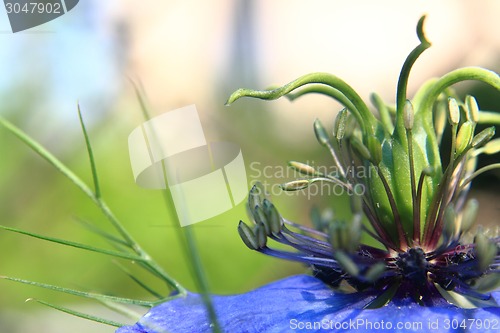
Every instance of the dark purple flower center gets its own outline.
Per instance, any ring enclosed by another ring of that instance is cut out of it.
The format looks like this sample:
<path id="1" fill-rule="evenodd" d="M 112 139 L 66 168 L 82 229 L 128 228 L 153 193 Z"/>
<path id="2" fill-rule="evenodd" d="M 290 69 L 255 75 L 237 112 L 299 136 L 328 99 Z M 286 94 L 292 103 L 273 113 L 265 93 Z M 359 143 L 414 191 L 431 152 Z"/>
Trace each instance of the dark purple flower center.
<path id="1" fill-rule="evenodd" d="M 396 260 L 396 265 L 400 268 L 402 276 L 406 279 L 420 286 L 424 285 L 427 281 L 427 276 L 429 264 L 426 258 L 425 252 L 420 248 L 410 248 L 407 252 L 401 253 L 398 256 Z"/>

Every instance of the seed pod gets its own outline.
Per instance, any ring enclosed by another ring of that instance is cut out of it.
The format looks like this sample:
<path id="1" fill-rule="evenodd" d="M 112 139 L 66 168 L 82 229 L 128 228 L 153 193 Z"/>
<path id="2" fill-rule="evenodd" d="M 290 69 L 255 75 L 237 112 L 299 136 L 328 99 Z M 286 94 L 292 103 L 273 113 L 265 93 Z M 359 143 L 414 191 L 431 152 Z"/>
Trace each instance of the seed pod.
<path id="1" fill-rule="evenodd" d="M 319 173 L 316 169 L 311 166 L 304 163 L 299 162 L 295 161 L 289 161 L 288 163 L 290 167 L 302 174 L 307 175 L 314 176 L 319 175 Z"/>
<path id="2" fill-rule="evenodd" d="M 492 126 L 490 127 L 485 129 L 475 136 L 472 140 L 471 145 L 473 148 L 477 148 L 488 142 L 495 134 L 495 128 L 496 127 Z"/>
<path id="3" fill-rule="evenodd" d="M 344 138 L 346 126 L 348 115 L 349 114 L 347 108 L 345 108 L 339 112 L 336 118 L 335 125 L 335 132 L 334 134 L 336 138 L 339 143 Z"/>
<path id="4" fill-rule="evenodd" d="M 261 194 L 262 188 L 256 185 L 253 185 L 249 193 L 248 198 L 248 206 L 250 210 L 252 213 L 256 206 L 260 205 L 261 201 Z"/>
<path id="5" fill-rule="evenodd" d="M 498 138 L 488 142 L 483 148 L 483 152 L 488 155 L 495 154 L 499 152 L 500 152 L 500 138 Z"/>
<path id="6" fill-rule="evenodd" d="M 314 131 L 317 139 L 320 144 L 324 146 L 328 146 L 330 142 L 330 139 L 327 132 L 319 119 L 316 119 L 314 123 Z"/>
<path id="7" fill-rule="evenodd" d="M 330 243 L 333 249 L 336 250 L 342 249 L 342 228 L 339 221 L 335 221 L 329 225 L 329 237 Z"/>
<path id="8" fill-rule="evenodd" d="M 469 200 L 468 200 L 462 212 L 461 220 L 461 224 L 460 228 L 462 233 L 467 232 L 472 226 L 476 220 L 478 213 L 479 208 L 479 204 L 477 200 L 475 199 L 471 199 Z"/>
<path id="9" fill-rule="evenodd" d="M 379 262 L 369 268 L 364 277 L 368 282 L 373 282 L 379 279 L 385 271 L 386 270 L 386 266 L 383 262 Z"/>
<path id="10" fill-rule="evenodd" d="M 449 111 L 448 116 L 449 114 L 449 120 L 452 125 L 458 125 L 460 121 L 460 110 L 456 100 L 455 99 L 450 97 L 448 100 Z"/>
<path id="11" fill-rule="evenodd" d="M 254 233 L 252 229 L 246 225 L 243 221 L 240 221 L 238 227 L 238 232 L 241 238 L 247 247 L 253 250 L 257 250 L 259 248 L 258 245 L 257 240 Z"/>
<path id="12" fill-rule="evenodd" d="M 465 99 L 467 111 L 468 119 L 476 123 L 479 121 L 479 108 L 476 99 L 472 96 L 468 95 Z"/>
<path id="13" fill-rule="evenodd" d="M 403 115 L 404 125 L 406 130 L 410 130 L 413 128 L 414 120 L 414 110 L 412 105 L 410 101 L 408 100 L 407 100 L 404 106 L 403 111 Z"/>
<path id="14" fill-rule="evenodd" d="M 490 127 L 485 129 L 475 136 L 472 140 L 471 145 L 473 148 L 477 148 L 488 142 L 495 134 L 495 128 L 496 127 L 492 126 Z"/>
<path id="15" fill-rule="evenodd" d="M 285 191 L 294 191 L 304 189 L 308 187 L 310 183 L 308 180 L 297 180 L 289 182 L 280 185 L 281 189 Z"/>
<path id="16" fill-rule="evenodd" d="M 269 223 L 262 207 L 260 206 L 256 206 L 253 216 L 257 225 L 262 225 L 264 228 L 266 234 L 269 235 L 271 234 L 271 228 L 270 223 Z"/>
<path id="17" fill-rule="evenodd" d="M 347 254 L 342 251 L 337 251 L 334 253 L 334 257 L 342 268 L 350 275 L 354 277 L 358 276 L 359 274 L 359 268 L 356 264 Z"/>
<path id="18" fill-rule="evenodd" d="M 344 249 L 348 251 L 348 252 L 352 252 L 356 251 L 359 247 L 361 239 L 362 223 L 362 218 L 364 216 L 360 213 L 358 213 L 353 216 L 350 226 L 349 224 L 348 235 L 344 241 Z"/>
<path id="19" fill-rule="evenodd" d="M 467 120 L 460 128 L 457 135 L 456 142 L 456 152 L 458 155 L 462 153 L 468 146 L 471 141 L 473 133 L 473 129 L 474 127 L 472 122 L 468 121 Z"/>
<path id="20" fill-rule="evenodd" d="M 276 235 L 278 235 L 281 231 L 282 224 L 281 219 L 281 217 L 278 211 L 272 203 L 266 199 L 264 199 L 264 211 L 266 215 L 268 223 L 270 226 L 271 234 Z"/>
<path id="21" fill-rule="evenodd" d="M 255 227 L 255 234 L 257 242 L 259 249 L 266 247 L 267 241 L 267 237 L 266 233 L 265 226 L 264 224 L 260 224 Z"/>
<path id="22" fill-rule="evenodd" d="M 475 248 L 474 248 L 477 260 L 478 260 L 478 267 L 481 271 L 485 271 L 493 261 L 497 253 L 497 246 L 486 237 L 482 232 L 482 230 L 479 230 L 474 239 Z"/>
<path id="23" fill-rule="evenodd" d="M 447 112 L 447 108 L 446 103 L 444 100 L 440 100 L 436 105 L 435 118 L 434 125 L 437 137 L 440 138 L 442 137 L 446 124 Z"/>

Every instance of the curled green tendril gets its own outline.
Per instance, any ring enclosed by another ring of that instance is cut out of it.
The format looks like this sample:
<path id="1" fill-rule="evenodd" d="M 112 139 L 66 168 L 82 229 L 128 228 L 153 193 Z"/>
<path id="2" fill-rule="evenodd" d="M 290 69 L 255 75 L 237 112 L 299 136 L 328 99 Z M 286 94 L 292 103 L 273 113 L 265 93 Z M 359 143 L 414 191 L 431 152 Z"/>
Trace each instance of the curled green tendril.
<path id="1" fill-rule="evenodd" d="M 336 76 L 328 73 L 317 72 L 305 75 L 281 87 L 271 90 L 264 90 L 238 89 L 227 100 L 226 105 L 230 105 L 235 101 L 242 97 L 252 97 L 267 100 L 274 100 L 286 95 L 296 89 L 308 84 L 322 84 L 332 88 L 328 92 L 330 95 L 335 89 L 343 95 L 342 100 L 345 98 L 352 101 L 351 108 L 345 105 L 356 118 L 362 128 L 368 133 L 375 133 L 379 123 L 359 95 L 355 92 L 353 88 L 344 81 Z"/>

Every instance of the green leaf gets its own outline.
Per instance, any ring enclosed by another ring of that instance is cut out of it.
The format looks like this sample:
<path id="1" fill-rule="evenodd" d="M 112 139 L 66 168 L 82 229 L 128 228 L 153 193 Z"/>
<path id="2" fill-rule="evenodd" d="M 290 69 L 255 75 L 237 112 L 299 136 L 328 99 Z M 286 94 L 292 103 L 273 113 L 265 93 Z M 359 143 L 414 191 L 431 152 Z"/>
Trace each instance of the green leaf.
<path id="1" fill-rule="evenodd" d="M 111 301 L 114 302 L 132 305 L 137 305 L 147 307 L 153 307 L 158 303 L 156 302 L 137 300 L 107 295 L 105 295 L 81 291 L 52 285 L 43 283 L 5 276 L 0 276 L 0 279 L 3 279 L 20 283 L 34 286 L 54 291 L 76 296 L 97 300 Z"/>
<path id="2" fill-rule="evenodd" d="M 99 184 L 96 166 L 92 148 L 91 146 L 89 137 L 84 123 L 79 103 L 77 107 L 78 111 L 78 114 L 80 123 L 84 137 L 88 153 L 91 169 L 94 185 L 95 195 L 96 199 L 101 197 L 100 185 Z"/>
<path id="3" fill-rule="evenodd" d="M 21 234 L 40 239 L 55 243 L 86 250 L 112 256 L 118 258 L 128 259 L 134 261 L 145 261 L 145 258 L 132 254 L 102 249 L 87 245 L 62 239 L 55 238 L 17 229 L 0 225 L 0 229 L 1 229 Z"/>
<path id="4" fill-rule="evenodd" d="M 41 300 L 31 298 L 26 301 L 34 301 L 36 302 L 57 310 L 66 313 L 80 318 L 89 320 L 103 324 L 110 325 L 110 326 L 119 327 L 124 326 L 124 324 L 109 320 L 108 320 L 104 318 L 91 315 L 76 311 L 68 308 L 55 305 Z"/>

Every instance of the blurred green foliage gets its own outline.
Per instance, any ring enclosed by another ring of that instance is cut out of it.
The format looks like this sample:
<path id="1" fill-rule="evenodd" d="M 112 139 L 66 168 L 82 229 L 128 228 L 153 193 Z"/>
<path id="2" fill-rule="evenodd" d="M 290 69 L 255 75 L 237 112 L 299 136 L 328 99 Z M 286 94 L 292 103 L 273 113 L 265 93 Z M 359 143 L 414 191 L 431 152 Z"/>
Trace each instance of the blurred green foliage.
<path id="1" fill-rule="evenodd" d="M 129 162 L 127 142 L 128 134 L 140 121 L 136 100 L 130 99 L 116 106 L 115 111 L 97 121 L 90 130 L 90 138 L 94 151 L 104 199 L 123 223 L 142 245 L 173 277 L 190 290 L 194 290 L 195 286 L 182 244 L 177 237 L 176 225 L 167 219 L 167 209 L 161 192 L 142 189 L 134 183 Z M 2 128 L 0 134 L 0 224 L 50 236 L 98 246 L 110 248 L 104 241 L 81 226 L 77 221 L 88 221 L 111 232 L 108 223 L 93 204 L 65 178 L 16 138 Z M 145 293 L 117 267 L 109 257 L 2 231 L 0 235 L 0 274 L 90 291 L 95 291 L 121 296 L 143 298 Z M 304 271 L 304 267 L 261 255 L 246 248 L 238 235 L 236 227 L 239 219 L 248 220 L 244 201 L 234 209 L 195 226 L 195 233 L 201 258 L 213 292 L 225 294 L 245 291 L 279 278 Z M 92 184 L 89 163 L 83 137 L 78 127 L 56 125 L 56 132 L 43 137 L 44 123 L 38 128 L 29 122 L 31 102 L 3 111 L 7 118 L 39 140 L 88 184 Z M 267 164 L 286 167 L 286 159 L 302 157 L 293 147 L 282 149 L 280 141 L 273 138 L 272 121 L 265 113 L 243 117 L 238 122 L 238 110 L 232 110 L 231 125 L 243 129 L 237 132 L 239 137 L 227 136 L 242 146 L 247 166 L 257 159 L 263 167 Z M 24 310 L 34 307 L 24 305 L 23 301 L 29 297 L 49 300 L 54 303 L 80 301 L 73 297 L 6 281 L 0 281 L 0 307 L 20 307 Z M 303 195 L 275 197 L 275 202 L 286 217 L 303 222 L 307 220 L 311 202 Z M 151 277 L 127 264 L 131 270 L 155 288 L 167 292 Z M 315 144 L 313 149 L 307 153 L 305 158 L 322 160 L 322 150 Z M 253 132 L 262 121 L 270 131 Z M 270 183 L 281 183 L 284 179 L 265 179 Z M 46 115 L 46 122 L 50 123 L 53 116 Z M 339 200 L 339 204 L 345 206 L 345 200 Z M 74 116 L 76 122 L 77 116 L 75 106 Z"/>

